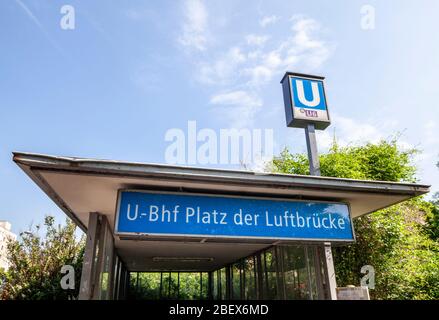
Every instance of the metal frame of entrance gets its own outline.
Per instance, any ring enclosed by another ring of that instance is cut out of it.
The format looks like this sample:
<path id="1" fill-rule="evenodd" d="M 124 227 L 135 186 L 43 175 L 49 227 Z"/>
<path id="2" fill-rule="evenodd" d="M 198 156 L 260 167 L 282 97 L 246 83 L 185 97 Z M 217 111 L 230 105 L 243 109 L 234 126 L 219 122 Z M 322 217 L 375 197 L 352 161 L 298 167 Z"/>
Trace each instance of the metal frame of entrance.
<path id="1" fill-rule="evenodd" d="M 324 252 L 323 246 L 319 245 L 302 246 L 298 245 L 281 245 L 262 250 L 217 270 L 208 272 L 152 271 L 130 273 L 131 279 L 127 299 L 160 299 L 242 300 L 277 299 L 287 300 L 298 299 L 320 300 L 329 298 L 324 276 L 324 268 L 322 256 Z M 182 287 L 186 276 L 198 277 L 198 286 L 185 291 Z"/>

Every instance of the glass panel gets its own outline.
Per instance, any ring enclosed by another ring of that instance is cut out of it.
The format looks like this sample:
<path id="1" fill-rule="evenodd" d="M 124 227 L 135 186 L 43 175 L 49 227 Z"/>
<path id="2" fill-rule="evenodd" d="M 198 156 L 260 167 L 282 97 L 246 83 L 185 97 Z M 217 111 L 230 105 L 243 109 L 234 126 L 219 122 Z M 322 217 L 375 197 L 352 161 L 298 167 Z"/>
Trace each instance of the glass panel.
<path id="1" fill-rule="evenodd" d="M 221 299 L 223 300 L 227 299 L 226 295 L 227 289 L 226 268 L 222 268 L 220 271 L 220 275 L 221 291 Z"/>
<path id="2" fill-rule="evenodd" d="M 276 260 L 275 251 L 273 247 L 265 252 L 265 271 L 266 277 L 265 275 L 266 287 L 266 298 L 269 299 L 276 299 L 277 297 L 277 289 L 276 264 Z"/>
<path id="3" fill-rule="evenodd" d="M 258 278 L 258 285 L 260 285 L 259 295 L 259 299 L 266 299 L 267 294 L 266 293 L 267 280 L 266 275 L 267 275 L 265 271 L 266 270 L 265 263 L 265 254 L 266 253 L 262 252 L 258 255 L 257 261 L 259 262 L 257 264 L 259 268 Z"/>
<path id="4" fill-rule="evenodd" d="M 245 279 L 244 282 L 244 288 L 245 286 L 244 293 L 245 297 L 243 298 L 252 300 L 257 298 L 256 291 L 256 285 L 255 260 L 253 256 L 250 257 L 244 260 L 244 264 L 243 267 Z"/>
<path id="5" fill-rule="evenodd" d="M 207 299 L 212 298 L 216 300 L 223 299 L 319 299 L 319 291 L 318 286 L 324 277 L 320 274 L 321 270 L 316 269 L 317 254 L 322 254 L 323 250 L 319 251 L 317 246 L 299 246 L 277 246 L 237 262 L 229 266 L 231 288 L 227 288 L 227 267 L 212 272 L 211 297 L 209 292 L 209 273 L 205 272 L 161 272 L 130 273 L 129 299 Z"/>
<path id="6" fill-rule="evenodd" d="M 232 271 L 232 299 L 241 299 L 241 269 L 240 271 L 241 266 L 240 262 L 233 264 L 231 269 Z"/>
<path id="7" fill-rule="evenodd" d="M 202 278 L 201 295 L 201 299 L 205 299 L 204 300 L 209 298 L 209 291 L 208 293 L 209 287 L 209 274 L 206 272 L 202 272 L 201 274 Z"/>
<path id="8" fill-rule="evenodd" d="M 163 272 L 162 274 L 162 278 L 161 283 L 162 281 L 161 290 L 161 299 L 168 299 L 169 289 L 170 288 L 169 283 L 171 279 L 170 276 L 171 276 L 169 272 Z"/>
<path id="9" fill-rule="evenodd" d="M 307 257 L 305 254 L 305 247 L 301 246 L 287 246 L 283 247 L 284 253 L 284 260 L 283 258 L 284 266 L 284 274 L 286 294 L 286 299 L 296 299 L 301 300 L 306 299 L 310 299 L 309 276 L 310 276 L 309 271 Z"/>
<path id="10" fill-rule="evenodd" d="M 319 258 L 319 263 L 320 273 L 322 281 L 322 289 L 324 293 L 324 299 L 329 299 L 330 297 L 328 296 L 329 292 L 328 284 L 326 281 L 325 259 L 325 251 L 323 246 L 319 246 L 321 247 L 316 247 L 317 254 Z"/>
<path id="11" fill-rule="evenodd" d="M 308 247 L 306 248 L 307 256 L 308 272 L 309 276 L 310 290 L 310 299 L 314 299 L 314 300 L 318 299 L 317 278 L 315 266 L 314 261 L 314 257 L 316 253 L 315 247 Z"/>
<path id="12" fill-rule="evenodd" d="M 152 299 L 159 299 L 160 295 L 160 289 L 161 273 L 155 272 L 157 273 L 141 273 L 140 275 L 139 286 L 141 286 L 143 290 L 144 294 Z"/>
<path id="13" fill-rule="evenodd" d="M 180 299 L 195 300 L 200 298 L 201 287 L 200 286 L 200 273 L 198 272 L 183 272 L 181 273 L 180 274 L 180 282 L 179 297 Z"/>
<path id="14" fill-rule="evenodd" d="M 178 299 L 179 293 L 179 277 L 178 272 L 173 272 L 172 271 L 171 276 L 169 283 L 168 295 L 168 299 Z"/>
<path id="15" fill-rule="evenodd" d="M 136 284 L 136 279 L 137 273 L 135 272 L 131 272 L 130 275 L 130 283 L 128 295 L 129 295 L 129 299 L 135 299 L 137 295 L 137 289 L 138 291 Z"/>
<path id="16" fill-rule="evenodd" d="M 146 299 L 159 299 L 160 295 L 160 278 L 161 274 L 158 272 L 153 273 L 149 272 L 142 273 L 132 272 L 130 276 L 129 299 L 139 300 Z"/>
<path id="17" fill-rule="evenodd" d="M 212 297 L 214 300 L 218 300 L 219 299 L 218 288 L 219 290 L 218 281 L 218 273 L 217 271 L 213 271 L 212 274 Z"/>

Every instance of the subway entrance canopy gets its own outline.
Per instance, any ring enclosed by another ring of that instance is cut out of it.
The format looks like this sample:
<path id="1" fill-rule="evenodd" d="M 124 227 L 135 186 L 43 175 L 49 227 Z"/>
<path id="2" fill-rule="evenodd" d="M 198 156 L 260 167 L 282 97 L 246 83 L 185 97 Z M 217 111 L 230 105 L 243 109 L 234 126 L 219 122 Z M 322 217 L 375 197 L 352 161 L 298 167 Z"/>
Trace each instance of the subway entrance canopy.
<path id="1" fill-rule="evenodd" d="M 282 299 L 306 298 L 315 299 L 332 298 L 329 282 L 334 278 L 324 252 L 335 245 L 346 245 L 356 240 L 350 220 L 428 192 L 429 186 L 417 184 L 368 181 L 311 176 L 254 173 L 249 171 L 225 170 L 65 157 L 15 152 L 12 160 L 88 235 L 81 279 L 80 299 L 123 299 L 128 297 L 131 274 L 138 272 L 197 272 L 206 274 L 206 296 L 215 299 L 263 299 L 267 298 Z M 318 225 L 320 229 L 308 232 L 303 230 Z"/>

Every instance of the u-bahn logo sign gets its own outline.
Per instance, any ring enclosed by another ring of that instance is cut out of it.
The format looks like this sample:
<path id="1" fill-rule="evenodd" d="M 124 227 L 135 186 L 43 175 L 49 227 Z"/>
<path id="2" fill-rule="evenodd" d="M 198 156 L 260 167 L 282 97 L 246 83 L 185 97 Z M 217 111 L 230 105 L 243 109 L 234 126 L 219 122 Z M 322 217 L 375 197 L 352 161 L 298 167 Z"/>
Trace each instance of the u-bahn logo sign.
<path id="1" fill-rule="evenodd" d="M 307 123 L 313 123 L 317 129 L 324 129 L 330 124 L 330 120 L 327 105 L 323 81 L 324 77 L 299 74 L 287 72 L 281 82 L 282 83 L 285 107 L 287 126 L 304 128 Z"/>
<path id="2" fill-rule="evenodd" d="M 311 201 L 296 201 L 254 198 L 172 193 L 158 193 L 128 190 L 119 192 L 115 226 L 115 233 L 119 235 L 148 235 L 182 237 L 197 237 L 248 238 L 315 241 L 354 241 L 354 234 L 348 205 L 343 203 Z"/>

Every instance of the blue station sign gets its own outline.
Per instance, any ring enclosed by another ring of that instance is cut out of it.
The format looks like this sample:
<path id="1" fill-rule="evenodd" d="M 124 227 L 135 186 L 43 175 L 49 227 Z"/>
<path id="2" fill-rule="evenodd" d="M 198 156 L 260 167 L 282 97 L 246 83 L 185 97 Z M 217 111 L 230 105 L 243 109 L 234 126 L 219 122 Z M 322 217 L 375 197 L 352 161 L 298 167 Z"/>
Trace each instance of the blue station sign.
<path id="1" fill-rule="evenodd" d="M 206 237 L 275 239 L 284 240 L 324 241 L 354 241 L 354 234 L 348 205 L 343 203 L 308 201 L 296 201 L 253 198 L 203 195 L 146 192 L 142 191 L 119 191 L 115 228 L 115 233 L 121 235 L 141 234 L 145 235 Z"/>
<path id="2" fill-rule="evenodd" d="M 324 77 L 287 72 L 281 82 L 282 83 L 284 100 L 286 116 L 287 126 L 303 128 L 309 123 L 314 124 L 316 129 L 325 129 L 330 123 L 329 115 L 323 81 Z"/>

